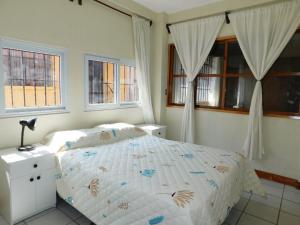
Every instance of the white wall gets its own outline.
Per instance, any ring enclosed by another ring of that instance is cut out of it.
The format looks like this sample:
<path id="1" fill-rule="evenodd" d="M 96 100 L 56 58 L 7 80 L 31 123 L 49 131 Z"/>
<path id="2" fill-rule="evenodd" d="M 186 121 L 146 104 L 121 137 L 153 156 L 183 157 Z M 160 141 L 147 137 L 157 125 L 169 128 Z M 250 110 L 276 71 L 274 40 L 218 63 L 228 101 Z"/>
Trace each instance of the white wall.
<path id="1" fill-rule="evenodd" d="M 266 156 L 260 161 L 253 161 L 254 168 L 261 170 L 293 178 L 300 180 L 300 120 L 284 118 L 270 117 L 264 117 L 263 124 L 264 140 Z M 244 141 L 247 129 L 248 119 L 248 115 L 236 114 L 220 112 L 215 112 L 204 110 L 196 110 L 195 114 L 196 124 L 196 143 L 241 152 L 241 147 Z M 168 17 L 168 22 L 174 22 L 186 19 L 195 18 L 201 16 L 205 16 L 221 12 L 225 10 L 234 10 L 265 3 L 276 2 L 271 0 L 246 0 L 242 1 L 236 0 L 226 0 L 226 1 L 173 14 Z M 166 118 L 165 123 L 168 127 L 167 137 L 171 139 L 179 140 L 182 114 L 183 108 L 176 108 L 166 107 Z M 232 27 L 225 24 L 220 32 L 220 36 L 234 35 Z M 169 43 L 172 43 L 172 39 L 169 36 Z"/>
<path id="2" fill-rule="evenodd" d="M 143 122 L 141 110 L 137 108 L 91 112 L 84 112 L 84 79 L 83 72 L 84 68 L 83 54 L 88 53 L 119 58 L 132 59 L 134 58 L 133 40 L 131 18 L 100 5 L 91 0 L 87 0 L 83 1 L 83 6 L 79 6 L 75 1 L 73 3 L 67 0 L 28 0 L 24 1 L 16 0 L 0 0 L 0 36 L 10 37 L 22 40 L 35 42 L 67 48 L 68 52 L 68 92 L 67 96 L 69 113 L 43 116 L 38 116 L 37 126 L 34 132 L 26 132 L 25 143 L 34 143 L 40 141 L 43 136 L 47 133 L 54 130 L 79 128 L 92 126 L 100 123 L 121 121 L 133 123 L 139 123 Z M 20 135 L 20 127 L 18 123 L 20 118 L 2 118 L 0 121 L 0 148 L 19 145 Z M 144 14 L 152 14 L 144 10 Z"/>

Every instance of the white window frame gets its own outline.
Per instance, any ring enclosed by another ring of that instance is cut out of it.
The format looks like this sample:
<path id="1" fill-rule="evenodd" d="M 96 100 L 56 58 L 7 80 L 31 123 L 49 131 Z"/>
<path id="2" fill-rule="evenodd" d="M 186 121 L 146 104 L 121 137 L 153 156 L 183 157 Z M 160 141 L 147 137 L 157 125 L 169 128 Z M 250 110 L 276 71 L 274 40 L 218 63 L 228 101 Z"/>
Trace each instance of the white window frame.
<path id="1" fill-rule="evenodd" d="M 120 100 L 120 87 L 119 89 L 120 81 L 120 65 L 124 65 L 131 66 L 135 67 L 135 63 L 134 60 L 118 59 L 113 58 L 94 55 L 88 54 L 87 53 L 84 57 L 84 62 L 85 66 L 84 66 L 85 96 L 85 111 L 90 111 L 107 110 L 112 109 L 133 108 L 140 107 L 140 103 L 139 101 L 135 102 L 125 102 L 121 103 Z M 90 104 L 89 101 L 89 64 L 89 60 L 105 62 L 112 63 L 114 64 L 114 103 L 110 103 Z"/>
<path id="2" fill-rule="evenodd" d="M 27 116 L 34 115 L 46 114 L 65 113 L 69 112 L 67 109 L 67 68 L 66 64 L 67 58 L 67 50 L 64 48 L 54 47 L 38 43 L 24 41 L 8 38 L 0 38 L 0 118 L 7 117 Z M 60 56 L 60 77 L 61 81 L 60 85 L 61 97 L 61 105 L 59 106 L 32 107 L 28 107 L 11 109 L 6 109 L 5 106 L 4 78 L 3 63 L 3 48 L 7 48 L 38 53 L 55 55 Z"/>

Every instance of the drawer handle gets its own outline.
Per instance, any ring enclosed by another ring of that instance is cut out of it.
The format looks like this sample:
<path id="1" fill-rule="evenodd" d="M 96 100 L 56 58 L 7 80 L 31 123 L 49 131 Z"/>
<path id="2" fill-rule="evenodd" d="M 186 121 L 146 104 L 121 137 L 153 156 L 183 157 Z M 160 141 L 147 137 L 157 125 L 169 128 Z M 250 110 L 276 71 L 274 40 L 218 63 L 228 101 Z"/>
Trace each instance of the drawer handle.
<path id="1" fill-rule="evenodd" d="M 161 132 L 158 132 L 158 135 L 161 135 Z"/>
<path id="2" fill-rule="evenodd" d="M 36 164 L 34 164 L 33 167 L 36 168 L 39 166 Z"/>
<path id="3" fill-rule="evenodd" d="M 33 182 L 34 180 L 34 178 L 30 178 L 30 182 Z"/>
<path id="4" fill-rule="evenodd" d="M 41 176 L 37 176 L 37 180 L 40 180 L 41 178 Z"/>

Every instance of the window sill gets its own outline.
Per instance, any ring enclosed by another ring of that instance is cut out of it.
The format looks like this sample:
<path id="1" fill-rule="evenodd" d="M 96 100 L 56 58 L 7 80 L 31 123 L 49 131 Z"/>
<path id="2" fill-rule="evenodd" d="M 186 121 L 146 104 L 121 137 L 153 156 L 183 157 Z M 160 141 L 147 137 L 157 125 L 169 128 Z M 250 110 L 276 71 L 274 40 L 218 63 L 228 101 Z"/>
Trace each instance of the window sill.
<path id="1" fill-rule="evenodd" d="M 234 114 L 249 115 L 249 112 L 247 111 L 240 111 L 232 109 L 223 109 L 211 107 L 195 107 L 195 110 L 201 110 L 208 111 L 221 112 Z M 283 112 L 279 113 L 273 112 L 266 112 L 265 111 L 264 116 L 271 117 L 283 118 L 294 119 L 300 119 L 300 114 Z M 167 105 L 168 108 L 183 108 L 183 105 L 179 105 Z"/>
<path id="2" fill-rule="evenodd" d="M 7 118 L 21 117 L 32 116 L 44 115 L 61 114 L 69 113 L 71 112 L 64 108 L 56 108 L 54 109 L 33 110 L 28 111 L 10 110 L 6 110 L 5 112 L 1 113 L 0 114 L 0 119 Z"/>
<path id="3" fill-rule="evenodd" d="M 86 112 L 98 111 L 111 110 L 125 109 L 130 108 L 139 108 L 140 106 L 140 104 L 138 103 L 127 103 L 129 104 L 123 103 L 125 104 L 112 104 L 96 105 L 90 105 L 86 106 L 85 111 Z"/>

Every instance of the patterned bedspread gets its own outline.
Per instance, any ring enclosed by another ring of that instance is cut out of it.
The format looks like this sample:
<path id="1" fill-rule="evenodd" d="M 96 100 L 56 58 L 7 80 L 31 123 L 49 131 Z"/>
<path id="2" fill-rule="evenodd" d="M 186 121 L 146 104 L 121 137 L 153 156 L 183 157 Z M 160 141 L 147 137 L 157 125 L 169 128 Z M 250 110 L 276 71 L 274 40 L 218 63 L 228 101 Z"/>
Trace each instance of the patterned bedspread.
<path id="1" fill-rule="evenodd" d="M 261 194 L 265 194 L 256 175 L 246 159 L 238 153 L 202 146 L 161 139 L 153 136 L 146 135 L 94 147 L 80 148 L 57 153 L 58 166 L 60 171 L 57 175 L 57 191 L 67 202 L 75 207 L 95 223 L 99 225 L 216 225 L 222 224 L 231 209 L 238 201 L 243 191 L 251 191 Z"/>

